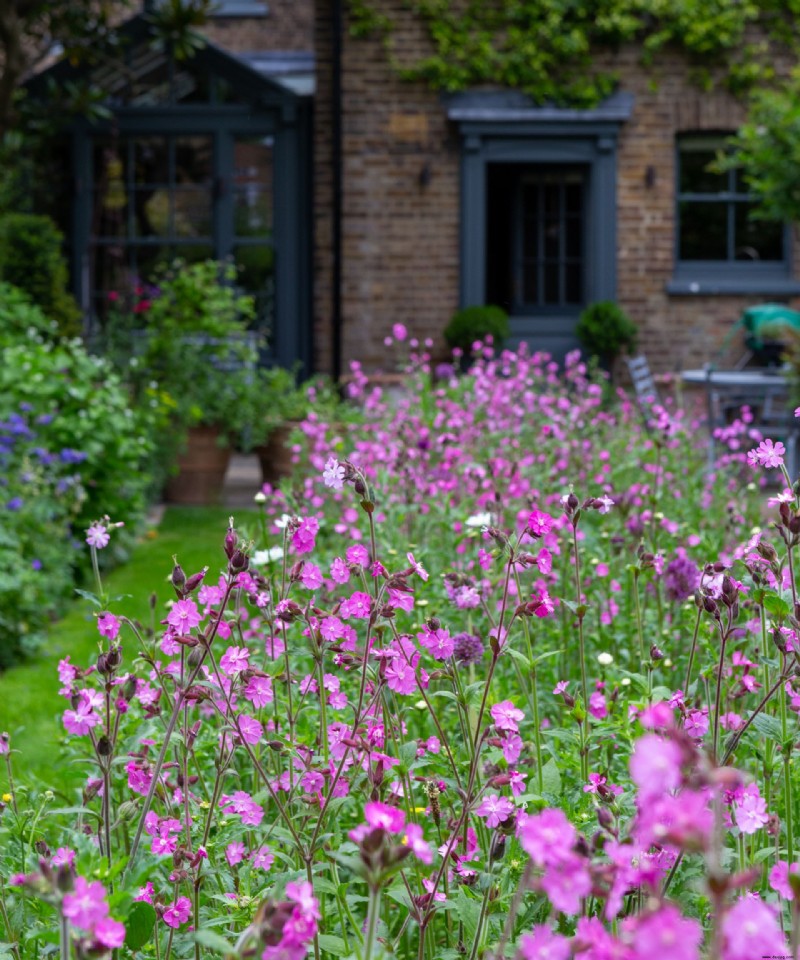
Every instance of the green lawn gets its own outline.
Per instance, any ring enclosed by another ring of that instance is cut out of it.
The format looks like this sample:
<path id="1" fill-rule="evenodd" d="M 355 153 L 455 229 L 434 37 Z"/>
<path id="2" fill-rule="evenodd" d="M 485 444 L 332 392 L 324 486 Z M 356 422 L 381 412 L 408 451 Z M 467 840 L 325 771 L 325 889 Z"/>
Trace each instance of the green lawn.
<path id="1" fill-rule="evenodd" d="M 85 778 L 88 770 L 66 770 L 60 760 L 59 745 L 65 733 L 60 718 L 68 702 L 58 694 L 57 662 L 69 654 L 74 665 L 86 667 L 95 661 L 98 650 L 98 633 L 93 622 L 92 607 L 87 600 L 78 600 L 63 619 L 53 624 L 47 649 L 34 660 L 0 674 L 0 730 L 11 733 L 13 747 L 21 752 L 13 757 L 14 776 L 18 782 L 63 787 Z M 156 618 L 163 618 L 164 602 L 175 595 L 168 581 L 174 554 L 188 575 L 208 565 L 210 578 L 223 568 L 222 544 L 230 511 L 222 507 L 206 508 L 168 508 L 158 528 L 147 532 L 141 539 L 130 561 L 107 576 L 104 585 L 110 596 L 130 594 L 131 598 L 112 605 L 112 609 L 148 625 L 151 620 L 149 597 L 157 594 Z M 255 514 L 251 511 L 239 509 L 235 511 L 237 522 L 253 525 Z M 0 784 L 6 789 L 5 765 L 0 767 Z M 130 633 L 123 635 L 123 648 Z"/>

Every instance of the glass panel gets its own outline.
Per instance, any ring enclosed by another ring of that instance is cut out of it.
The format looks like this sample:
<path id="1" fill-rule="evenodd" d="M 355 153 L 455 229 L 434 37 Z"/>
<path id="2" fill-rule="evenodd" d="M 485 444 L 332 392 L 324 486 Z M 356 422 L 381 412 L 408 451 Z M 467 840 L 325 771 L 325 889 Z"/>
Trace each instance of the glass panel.
<path id="1" fill-rule="evenodd" d="M 780 261 L 784 259 L 783 244 L 783 224 L 762 220 L 754 220 L 749 217 L 753 208 L 752 204 L 738 203 L 735 209 L 735 259 L 749 261 Z"/>
<path id="2" fill-rule="evenodd" d="M 133 140 L 133 158 L 135 183 L 143 185 L 168 184 L 170 179 L 169 172 L 169 155 L 168 140 L 163 137 L 150 137 Z"/>
<path id="3" fill-rule="evenodd" d="M 559 264 L 556 262 L 549 262 L 545 261 L 544 268 L 544 303 L 550 305 L 558 305 L 561 301 L 559 289 Z"/>
<path id="4" fill-rule="evenodd" d="M 728 204 L 723 203 L 682 201 L 679 205 L 679 218 L 680 226 L 678 259 L 683 260 L 728 260 L 727 241 L 727 216 Z"/>
<path id="5" fill-rule="evenodd" d="M 237 237 L 257 236 L 271 237 L 273 226 L 273 137 L 252 139 L 237 139 L 234 148 L 234 229 Z"/>
<path id="6" fill-rule="evenodd" d="M 255 326 L 263 330 L 271 330 L 274 313 L 274 251 L 270 244 L 242 244 L 235 248 L 233 258 L 237 268 L 238 283 L 245 292 L 255 297 L 256 317 Z"/>
<path id="7" fill-rule="evenodd" d="M 566 255 L 569 257 L 578 257 L 582 256 L 583 226 L 582 220 L 576 217 L 567 217 L 565 225 L 565 239 Z"/>
<path id="8" fill-rule="evenodd" d="M 175 185 L 190 185 L 202 186 L 208 189 L 212 186 L 213 170 L 213 141 L 210 136 L 180 137 L 174 139 L 175 163 Z"/>
<path id="9" fill-rule="evenodd" d="M 583 200 L 583 184 L 579 182 L 577 183 L 567 183 L 565 187 L 565 209 L 567 214 L 582 214 Z"/>
<path id="10" fill-rule="evenodd" d="M 133 217 L 132 232 L 134 237 L 141 238 L 170 236 L 172 232 L 173 206 L 171 194 L 168 186 L 135 189 L 132 194 L 133 208 Z"/>
<path id="11" fill-rule="evenodd" d="M 536 305 L 538 302 L 538 265 L 535 261 L 530 261 L 525 263 L 523 270 L 523 291 L 522 302 L 529 305 Z"/>
<path id="12" fill-rule="evenodd" d="M 527 258 L 535 258 L 540 255 L 539 246 L 539 224 L 537 220 L 531 219 L 526 217 L 523 222 L 523 256 Z"/>
<path id="13" fill-rule="evenodd" d="M 554 219 L 546 219 L 544 227 L 544 249 L 545 257 L 554 259 L 559 257 L 560 253 L 560 237 L 561 233 L 559 220 Z"/>
<path id="14" fill-rule="evenodd" d="M 173 235 L 182 238 L 210 238 L 212 231 L 212 198 L 209 190 L 190 188 L 176 188 L 174 196 L 174 212 Z"/>
<path id="15" fill-rule="evenodd" d="M 683 193 L 716 193 L 726 191 L 728 187 L 728 174 L 711 173 L 706 167 L 715 159 L 716 151 L 707 148 L 695 150 L 682 146 L 680 154 L 680 168 L 679 191 Z"/>
<path id="16" fill-rule="evenodd" d="M 565 265 L 565 302 L 571 304 L 579 304 L 583 302 L 583 271 L 581 263 L 574 263 L 570 262 Z"/>

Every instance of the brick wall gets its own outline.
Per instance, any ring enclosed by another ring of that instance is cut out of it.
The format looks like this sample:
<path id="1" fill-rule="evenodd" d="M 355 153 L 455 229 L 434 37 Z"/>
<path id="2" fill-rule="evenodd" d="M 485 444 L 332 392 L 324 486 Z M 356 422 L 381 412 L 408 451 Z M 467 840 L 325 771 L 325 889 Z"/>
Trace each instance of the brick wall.
<path id="1" fill-rule="evenodd" d="M 268 0 L 268 16 L 255 18 L 243 17 L 218 17 L 211 20 L 202 30 L 212 42 L 234 52 L 277 51 L 309 51 L 313 49 L 314 20 L 314 0 Z"/>
<path id="2" fill-rule="evenodd" d="M 417 337 L 433 337 L 440 354 L 445 350 L 440 333 L 458 303 L 459 146 L 456 131 L 449 126 L 438 97 L 421 85 L 399 81 L 390 69 L 380 39 L 354 39 L 344 30 L 344 202 L 343 350 L 345 362 L 357 357 L 369 366 L 387 365 L 382 342 L 392 323 L 402 320 Z M 622 129 L 618 158 L 618 300 L 641 326 L 640 344 L 657 372 L 702 363 L 714 353 L 745 305 L 769 298 L 670 296 L 664 287 L 672 275 L 674 243 L 675 137 L 681 132 L 734 130 L 743 119 L 740 105 L 724 93 L 705 94 L 688 81 L 686 63 L 678 53 L 663 54 L 652 72 L 642 69 L 635 49 L 626 49 L 608 61 L 636 98 L 633 117 Z M 331 264 L 330 91 L 330 0 L 317 0 L 315 43 L 317 62 L 317 93 L 315 111 L 315 336 L 317 368 L 330 367 Z M 378 5 L 397 25 L 393 43 L 396 56 L 412 58 L 425 50 L 425 38 L 399 0 L 380 0 Z M 426 166 L 431 176 L 427 187 L 420 184 L 420 174 Z"/>

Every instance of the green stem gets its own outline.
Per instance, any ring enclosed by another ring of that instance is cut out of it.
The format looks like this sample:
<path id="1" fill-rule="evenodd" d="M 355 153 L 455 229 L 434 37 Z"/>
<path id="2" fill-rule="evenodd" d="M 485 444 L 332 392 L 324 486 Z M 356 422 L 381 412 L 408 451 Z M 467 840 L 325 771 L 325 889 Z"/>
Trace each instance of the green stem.
<path id="1" fill-rule="evenodd" d="M 684 688 L 684 694 L 688 699 L 689 693 L 689 687 L 691 679 L 692 668 L 697 646 L 702 612 L 702 608 L 698 607 L 693 635 L 692 644 L 688 663 L 685 683 Z M 762 614 L 763 617 L 763 609 Z"/>
<path id="2" fill-rule="evenodd" d="M 370 888 L 369 900 L 366 937 L 363 960 L 371 960 L 373 947 L 375 942 L 378 923 L 380 913 L 381 897 L 381 891 L 380 887 Z"/>
<path id="3" fill-rule="evenodd" d="M 784 812 L 787 835 L 787 859 L 791 865 L 794 861 L 793 816 L 793 807 L 790 763 L 791 757 L 791 745 L 787 750 L 787 715 L 785 683 L 781 682 L 779 689 L 779 702 L 782 736 L 783 769 L 784 775 Z M 782 676 L 785 671 L 785 656 L 782 653 L 781 670 Z"/>

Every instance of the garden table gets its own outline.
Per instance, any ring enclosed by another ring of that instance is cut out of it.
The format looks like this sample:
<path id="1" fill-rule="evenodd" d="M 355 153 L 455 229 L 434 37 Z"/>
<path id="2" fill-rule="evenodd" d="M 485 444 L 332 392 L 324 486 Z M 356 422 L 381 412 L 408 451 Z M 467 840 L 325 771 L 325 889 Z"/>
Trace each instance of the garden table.
<path id="1" fill-rule="evenodd" d="M 702 368 L 683 370 L 680 375 L 683 383 L 705 386 L 708 405 L 708 414 L 710 438 L 709 453 L 709 468 L 714 466 L 714 430 L 730 423 L 730 415 L 736 415 L 743 405 L 751 407 L 754 417 L 751 427 L 772 438 L 784 440 L 787 450 L 787 466 L 791 475 L 795 476 L 797 468 L 797 438 L 799 422 L 793 416 L 789 406 L 789 383 L 782 368 L 773 368 L 737 370 L 718 370 L 708 366 Z"/>

